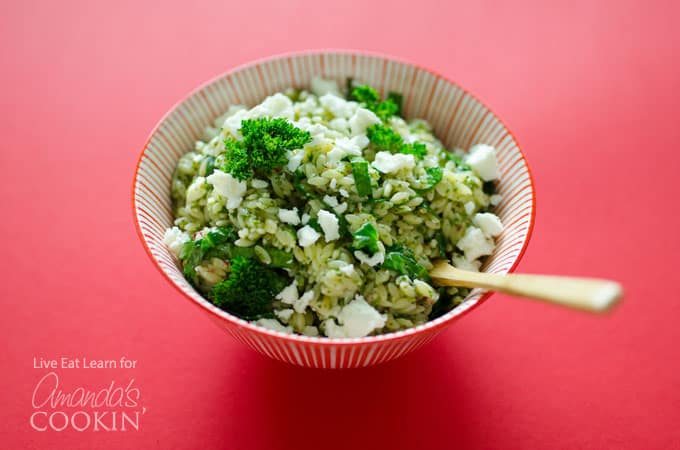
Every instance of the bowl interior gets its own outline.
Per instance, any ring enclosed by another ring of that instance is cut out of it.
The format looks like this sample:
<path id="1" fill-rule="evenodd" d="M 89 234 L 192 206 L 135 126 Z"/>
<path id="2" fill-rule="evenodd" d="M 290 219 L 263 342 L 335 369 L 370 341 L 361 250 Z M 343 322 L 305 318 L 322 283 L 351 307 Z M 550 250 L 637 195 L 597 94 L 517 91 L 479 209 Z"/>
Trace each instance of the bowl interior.
<path id="1" fill-rule="evenodd" d="M 503 197 L 496 211 L 506 228 L 498 239 L 495 253 L 488 258 L 483 270 L 496 273 L 506 273 L 514 268 L 527 244 L 533 224 L 535 202 L 530 172 L 519 146 L 510 132 L 493 112 L 457 85 L 428 70 L 382 56 L 340 52 L 323 52 L 280 56 L 239 67 L 203 85 L 174 107 L 153 130 L 139 160 L 133 186 L 133 210 L 140 237 L 154 263 L 179 290 L 209 312 L 237 326 L 250 328 L 253 332 L 296 340 L 330 341 L 326 339 L 286 335 L 254 326 L 215 307 L 201 296 L 184 278 L 177 262 L 162 243 L 164 231 L 173 224 L 169 183 L 179 157 L 193 148 L 194 142 L 203 135 L 203 130 L 233 104 L 252 106 L 260 102 L 267 96 L 290 87 L 306 88 L 313 77 L 318 75 L 345 83 L 348 77 L 375 86 L 383 95 L 390 91 L 400 92 L 404 95 L 403 111 L 406 118 L 424 118 L 432 124 L 436 135 L 448 148 L 459 147 L 466 149 L 477 143 L 485 143 L 496 147 L 500 174 L 497 190 Z M 441 325 L 467 311 L 481 301 L 484 293 L 475 289 L 461 305 L 440 318 L 415 328 L 385 335 L 357 339 L 363 341 L 386 339 L 392 336 L 416 333 L 420 330 Z"/>

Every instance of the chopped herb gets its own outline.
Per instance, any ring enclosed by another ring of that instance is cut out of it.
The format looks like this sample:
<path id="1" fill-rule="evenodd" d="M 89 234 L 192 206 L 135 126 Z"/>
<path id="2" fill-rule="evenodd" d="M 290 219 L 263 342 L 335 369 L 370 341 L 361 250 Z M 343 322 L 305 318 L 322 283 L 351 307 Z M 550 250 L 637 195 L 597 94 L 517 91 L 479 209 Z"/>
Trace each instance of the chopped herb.
<path id="1" fill-rule="evenodd" d="M 215 166 L 215 157 L 209 154 L 203 161 L 199 169 L 199 175 L 206 177 L 210 175 L 214 172 Z"/>
<path id="2" fill-rule="evenodd" d="M 309 226 L 319 233 L 322 233 L 323 235 L 323 231 L 319 223 L 317 218 L 310 218 L 307 224 Z"/>
<path id="3" fill-rule="evenodd" d="M 371 179 L 370 178 L 368 168 L 368 162 L 360 158 L 356 158 L 351 161 L 351 170 L 355 181 L 355 185 L 358 195 L 362 197 L 372 197 Z"/>
<path id="4" fill-rule="evenodd" d="M 299 129 L 283 118 L 266 118 L 242 120 L 241 127 L 242 141 L 230 137 L 225 142 L 225 148 L 227 152 L 227 157 L 224 169 L 238 179 L 243 180 L 251 178 L 256 171 L 266 174 L 270 173 L 274 168 L 282 166 L 287 163 L 286 151 L 302 147 L 312 140 L 309 132 Z"/>
<path id="5" fill-rule="evenodd" d="M 382 267 L 393 270 L 402 275 L 406 275 L 413 279 L 418 279 L 429 280 L 430 278 L 427 269 L 417 262 L 411 250 L 405 247 L 396 245 L 388 249 Z"/>
<path id="6" fill-rule="evenodd" d="M 426 173 L 426 183 L 423 190 L 428 191 L 432 189 L 442 180 L 443 176 L 443 169 L 440 167 L 431 167 L 425 169 Z"/>
<path id="7" fill-rule="evenodd" d="M 437 242 L 439 254 L 439 256 L 443 258 L 446 257 L 446 239 L 443 233 L 440 229 L 435 235 L 435 239 Z"/>
<path id="8" fill-rule="evenodd" d="M 271 258 L 270 266 L 280 268 L 292 268 L 294 264 L 294 257 L 292 252 L 285 251 L 280 249 L 272 248 L 268 248 L 267 252 Z"/>
<path id="9" fill-rule="evenodd" d="M 371 256 L 379 251 L 379 246 L 378 233 L 375 227 L 370 223 L 364 223 L 353 235 L 352 249 L 357 250 L 365 250 Z"/>

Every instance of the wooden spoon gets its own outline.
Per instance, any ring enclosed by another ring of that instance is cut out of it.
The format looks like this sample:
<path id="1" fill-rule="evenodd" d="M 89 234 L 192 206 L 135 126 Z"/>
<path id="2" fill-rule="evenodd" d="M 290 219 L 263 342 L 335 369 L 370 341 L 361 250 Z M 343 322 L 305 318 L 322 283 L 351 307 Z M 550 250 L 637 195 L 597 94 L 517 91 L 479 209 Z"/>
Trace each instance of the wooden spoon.
<path id="1" fill-rule="evenodd" d="M 597 312 L 607 311 L 622 295 L 623 290 L 620 284 L 613 281 L 600 279 L 556 276 L 512 274 L 504 275 L 489 273 L 465 271 L 454 267 L 443 260 L 437 260 L 430 272 L 434 284 L 441 286 L 459 286 L 471 288 L 478 287 L 512 295 L 538 299 L 571 307 Z"/>

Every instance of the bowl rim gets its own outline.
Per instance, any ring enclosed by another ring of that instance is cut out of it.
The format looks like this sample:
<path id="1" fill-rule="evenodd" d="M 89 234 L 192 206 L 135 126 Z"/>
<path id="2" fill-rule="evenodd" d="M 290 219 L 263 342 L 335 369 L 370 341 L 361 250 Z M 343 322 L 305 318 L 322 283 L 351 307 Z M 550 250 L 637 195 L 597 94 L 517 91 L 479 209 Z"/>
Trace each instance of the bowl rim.
<path id="1" fill-rule="evenodd" d="M 493 114 L 510 136 L 516 145 L 527 170 L 531 195 L 531 205 L 529 222 L 524 243 L 507 273 L 513 273 L 523 256 L 531 239 L 535 223 L 536 211 L 536 198 L 534 177 L 525 154 L 515 135 L 498 114 L 477 96 L 461 86 L 456 82 L 438 72 L 411 61 L 382 52 L 363 50 L 329 48 L 291 51 L 258 58 L 238 65 L 214 76 L 189 91 L 173 104 L 156 123 L 148 134 L 135 165 L 132 181 L 131 210 L 136 231 L 147 255 L 158 270 L 173 287 L 192 304 L 211 315 L 213 319 L 225 320 L 238 328 L 244 328 L 263 337 L 271 337 L 291 343 L 312 344 L 325 347 L 375 344 L 401 340 L 427 332 L 436 333 L 486 302 L 495 293 L 491 291 L 483 292 L 475 303 L 461 310 L 455 308 L 440 317 L 411 328 L 374 336 L 355 338 L 331 338 L 319 336 L 314 337 L 280 332 L 257 325 L 216 308 L 210 308 L 196 300 L 183 291 L 163 269 L 155 258 L 142 232 L 137 213 L 136 191 L 138 174 L 141 162 L 152 138 L 169 116 L 175 112 L 181 105 L 200 91 L 221 79 L 230 75 L 252 67 L 256 67 L 269 61 L 314 55 L 341 55 L 373 57 L 411 66 L 418 70 L 426 72 L 454 86 L 476 101 Z"/>

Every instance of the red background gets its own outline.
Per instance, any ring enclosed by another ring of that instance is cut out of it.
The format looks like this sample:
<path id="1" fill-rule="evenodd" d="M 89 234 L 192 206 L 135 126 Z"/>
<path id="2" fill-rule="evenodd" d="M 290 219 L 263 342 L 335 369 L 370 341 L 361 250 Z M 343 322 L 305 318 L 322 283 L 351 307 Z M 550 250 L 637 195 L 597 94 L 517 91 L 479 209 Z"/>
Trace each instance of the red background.
<path id="1" fill-rule="evenodd" d="M 309 0 L 222 2 L 5 2 L 0 6 L 1 110 L 0 194 L 2 247 L 1 326 L 5 341 L 0 378 L 0 441 L 5 448 L 520 448 L 641 449 L 680 448 L 680 325 L 676 285 L 680 221 L 678 210 L 680 78 L 678 2 L 448 2 L 422 1 L 405 3 L 346 0 L 332 4 Z M 442 72 L 479 96 L 507 122 L 526 152 L 535 177 L 538 200 L 535 234 L 518 271 L 602 276 L 620 280 L 626 288 L 626 300 L 610 316 L 598 317 L 498 294 L 427 347 L 399 361 L 369 369 L 340 372 L 301 369 L 271 361 L 238 344 L 212 324 L 161 277 L 146 256 L 132 226 L 130 188 L 135 162 L 149 130 L 171 105 L 199 83 L 238 64 L 285 51 L 334 47 L 381 51 Z M 29 427 L 33 387 L 46 370 L 33 368 L 33 357 L 119 358 L 138 359 L 137 370 L 58 370 L 65 388 L 98 387 L 134 377 L 147 411 L 137 432 L 36 432 Z"/>

